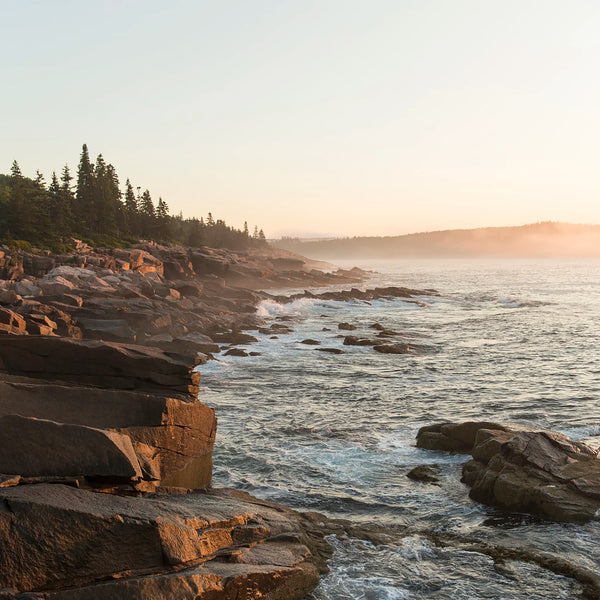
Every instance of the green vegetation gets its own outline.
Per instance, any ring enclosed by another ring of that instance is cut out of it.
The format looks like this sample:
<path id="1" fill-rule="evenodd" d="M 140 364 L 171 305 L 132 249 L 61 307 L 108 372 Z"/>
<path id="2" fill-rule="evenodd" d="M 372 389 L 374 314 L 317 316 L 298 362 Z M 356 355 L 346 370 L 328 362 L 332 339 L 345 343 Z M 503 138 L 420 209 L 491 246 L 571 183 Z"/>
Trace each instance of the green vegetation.
<path id="1" fill-rule="evenodd" d="M 17 162 L 13 162 L 10 175 L 0 175 L 0 242 L 25 251 L 33 246 L 65 254 L 73 249 L 75 238 L 94 246 L 115 247 L 127 247 L 142 239 L 168 244 L 220 247 L 241 250 L 266 243 L 264 233 L 255 226 L 254 235 L 249 234 L 247 223 L 239 230 L 229 226 L 222 220 L 215 220 L 209 211 L 207 220 L 170 215 L 167 203 L 160 197 L 155 205 L 149 191 L 138 188 L 136 193 L 130 181 L 126 180 L 124 194 L 121 190 L 115 167 L 105 162 L 101 153 L 95 163 L 91 162 L 87 146 L 83 144 L 75 182 L 66 164 L 59 177 L 53 172 L 50 183 L 46 184 L 43 176 L 38 170 L 34 178 L 24 177 Z"/>

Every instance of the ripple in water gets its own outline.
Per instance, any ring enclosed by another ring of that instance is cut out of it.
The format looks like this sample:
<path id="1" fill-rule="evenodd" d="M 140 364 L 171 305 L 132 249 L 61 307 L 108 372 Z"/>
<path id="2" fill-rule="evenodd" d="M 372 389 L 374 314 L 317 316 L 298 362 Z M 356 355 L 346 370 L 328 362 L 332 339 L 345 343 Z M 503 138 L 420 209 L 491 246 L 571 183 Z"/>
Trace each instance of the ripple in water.
<path id="1" fill-rule="evenodd" d="M 367 286 L 403 285 L 416 288 L 436 288 L 443 296 L 423 298 L 424 306 L 400 300 L 344 303 L 305 299 L 283 306 L 268 301 L 259 308 L 263 317 L 277 323 L 283 316 L 295 332 L 275 339 L 263 335 L 253 347 L 263 355 L 244 359 L 226 357 L 202 367 L 201 400 L 216 409 L 219 420 L 216 448 L 214 484 L 241 488 L 261 497 L 362 522 L 459 535 L 517 548 L 553 552 L 584 567 L 598 570 L 598 524 L 576 525 L 555 524 L 520 515 L 510 515 L 469 501 L 467 488 L 460 483 L 460 467 L 466 458 L 414 448 L 417 427 L 436 421 L 480 419 L 510 421 L 559 430 L 572 437 L 600 440 L 598 397 L 600 375 L 596 344 L 600 336 L 600 288 L 597 263 L 566 261 L 413 261 L 358 265 L 379 272 Z M 393 545 L 376 546 L 360 540 L 333 538 L 335 549 L 330 574 L 324 578 L 312 597 L 319 600 L 345 598 L 388 599 L 504 599 L 571 598 L 578 594 L 578 585 L 532 564 L 511 561 L 498 566 L 486 555 L 433 545 L 418 535 L 403 536 Z M 398 339 L 418 348 L 413 355 L 379 355 L 369 347 L 345 346 L 337 324 L 345 320 L 358 326 L 355 334 L 374 338 L 373 322 L 401 333 Z M 415 465 L 433 462 L 441 467 L 441 486 L 432 486 L 409 480 L 405 474 Z M 343 349 L 345 354 L 332 355 L 298 343 L 305 338 L 317 339 L 322 346 Z"/>

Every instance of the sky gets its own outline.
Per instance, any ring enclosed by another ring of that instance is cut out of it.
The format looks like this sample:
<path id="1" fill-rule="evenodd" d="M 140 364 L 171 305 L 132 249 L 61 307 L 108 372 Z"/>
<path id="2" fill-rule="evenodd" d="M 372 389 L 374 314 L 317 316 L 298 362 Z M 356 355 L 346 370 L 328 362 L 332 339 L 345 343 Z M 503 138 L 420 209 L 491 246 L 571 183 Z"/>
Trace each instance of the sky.
<path id="1" fill-rule="evenodd" d="M 83 143 L 114 165 L 119 176 L 165 200 L 174 214 L 203 217 L 209 212 L 236 227 L 259 225 L 268 237 L 390 235 L 442 229 L 513 225 L 549 220 L 600 224 L 600 3 L 595 0 L 267 0 L 161 1 L 0 0 L 3 18 L 0 108 L 1 117 L 0 172 L 8 173 L 14 158 L 29 177 L 38 169 L 48 178 L 67 162 L 75 170 Z"/>

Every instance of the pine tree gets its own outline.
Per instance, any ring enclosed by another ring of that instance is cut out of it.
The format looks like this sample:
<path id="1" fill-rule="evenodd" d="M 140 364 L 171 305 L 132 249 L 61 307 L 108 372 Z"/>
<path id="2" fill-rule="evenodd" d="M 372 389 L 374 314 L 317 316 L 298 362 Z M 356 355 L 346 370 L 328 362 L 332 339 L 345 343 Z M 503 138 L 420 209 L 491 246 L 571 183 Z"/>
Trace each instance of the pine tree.
<path id="1" fill-rule="evenodd" d="M 21 170 L 16 160 L 13 160 L 13 162 L 11 168 L 11 176 L 15 179 L 21 179 L 23 178 Z"/>
<path id="2" fill-rule="evenodd" d="M 60 184 L 60 202 L 59 204 L 63 222 L 63 230 L 61 234 L 63 238 L 71 236 L 73 231 L 73 213 L 75 209 L 75 195 L 73 191 L 71 182 L 73 178 L 70 173 L 68 165 L 65 165 L 61 173 Z"/>
<path id="3" fill-rule="evenodd" d="M 156 215 L 158 222 L 158 235 L 161 240 L 167 240 L 169 236 L 169 229 L 168 225 L 169 221 L 169 211 L 167 203 L 163 201 L 161 197 L 159 198 L 156 211 Z"/>
<path id="4" fill-rule="evenodd" d="M 138 203 L 131 183 L 129 179 L 126 180 L 125 199 L 125 211 L 127 222 L 127 228 L 130 234 L 138 237 L 140 233 L 139 226 Z"/>
<path id="5" fill-rule="evenodd" d="M 141 200 L 141 220 L 142 228 L 141 235 L 150 239 L 155 233 L 155 210 L 149 190 L 146 189 L 142 195 Z"/>
<path id="6" fill-rule="evenodd" d="M 41 189 L 45 190 L 46 188 L 45 179 L 43 174 L 38 170 L 36 170 L 36 177 L 34 181 L 34 184 L 40 189 Z"/>
<path id="7" fill-rule="evenodd" d="M 244 225 L 243 232 L 244 236 L 249 237 L 249 233 L 248 224 L 246 220 L 244 223 Z"/>
<path id="8" fill-rule="evenodd" d="M 75 210 L 76 227 L 82 232 L 95 231 L 96 221 L 96 208 L 94 204 L 94 168 L 90 161 L 87 145 L 83 143 L 82 151 L 78 168 Z"/>

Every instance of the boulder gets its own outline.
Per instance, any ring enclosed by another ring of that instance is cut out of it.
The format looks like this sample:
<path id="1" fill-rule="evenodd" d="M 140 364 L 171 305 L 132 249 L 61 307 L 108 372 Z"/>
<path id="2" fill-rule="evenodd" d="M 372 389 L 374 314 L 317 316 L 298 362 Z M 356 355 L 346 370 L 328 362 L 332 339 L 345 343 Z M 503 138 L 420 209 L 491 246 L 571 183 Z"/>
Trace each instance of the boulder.
<path id="1" fill-rule="evenodd" d="M 410 470 L 407 474 L 407 477 L 413 480 L 422 482 L 427 483 L 438 483 L 439 479 L 440 469 L 438 465 L 432 464 L 434 465 L 419 465 Z"/>
<path id="2" fill-rule="evenodd" d="M 17 304 L 21 300 L 21 296 L 13 289 L 0 289 L 0 305 L 12 305 Z"/>
<path id="3" fill-rule="evenodd" d="M 61 276 L 51 277 L 47 276 L 37 281 L 37 285 L 42 291 L 43 295 L 60 295 L 70 293 L 76 288 L 75 284 Z"/>
<path id="4" fill-rule="evenodd" d="M 343 354 L 344 350 L 337 348 L 317 348 L 317 350 L 333 354 Z"/>
<path id="5" fill-rule="evenodd" d="M 246 357 L 250 356 L 249 355 L 246 351 L 240 348 L 231 348 L 224 353 L 224 356 Z"/>
<path id="6" fill-rule="evenodd" d="M 356 326 L 346 322 L 343 322 L 338 324 L 338 329 L 341 330 L 348 330 L 353 331 L 351 330 L 355 330 L 358 328 Z"/>
<path id="7" fill-rule="evenodd" d="M 520 425 L 486 422 L 468 422 L 464 423 L 443 423 L 423 428 L 418 432 L 417 445 L 423 448 L 452 450 L 471 453 L 474 458 L 463 466 L 463 482 L 471 486 L 470 497 L 475 500 L 509 510 L 532 513 L 557 521 L 580 522 L 594 519 L 600 507 L 600 463 L 596 451 L 582 442 L 574 441 L 557 432 L 538 430 L 528 430 Z"/>
<path id="8" fill-rule="evenodd" d="M 305 339 L 300 342 L 299 343 L 307 345 L 320 345 L 321 343 L 320 341 L 312 339 Z"/>
<path id="9" fill-rule="evenodd" d="M 214 342 L 225 344 L 245 344 L 254 342 L 258 339 L 254 336 L 240 332 L 232 331 L 233 332 L 218 333 L 214 334 L 213 337 Z"/>
<path id="10" fill-rule="evenodd" d="M 380 353 L 391 354 L 407 354 L 411 352 L 411 349 L 408 344 L 402 343 L 396 343 L 394 344 L 381 344 L 373 346 L 374 350 Z"/>
<path id="11" fill-rule="evenodd" d="M 42 292 L 39 286 L 38 286 L 33 282 L 24 278 L 23 280 L 19 281 L 14 284 L 14 291 L 21 296 L 25 297 L 32 298 L 40 296 Z"/>
<path id="12" fill-rule="evenodd" d="M 372 340 L 364 338 L 360 338 L 356 336 L 345 336 L 344 341 L 344 345 L 361 346 L 372 346 L 374 342 Z"/>
<path id="13" fill-rule="evenodd" d="M 54 421 L 15 415 L 0 416 L 0 472 L 25 476 L 74 476 L 101 477 L 119 480 L 127 480 L 141 477 L 141 471 L 129 437 L 118 433 L 85 426 L 59 423 Z"/>

